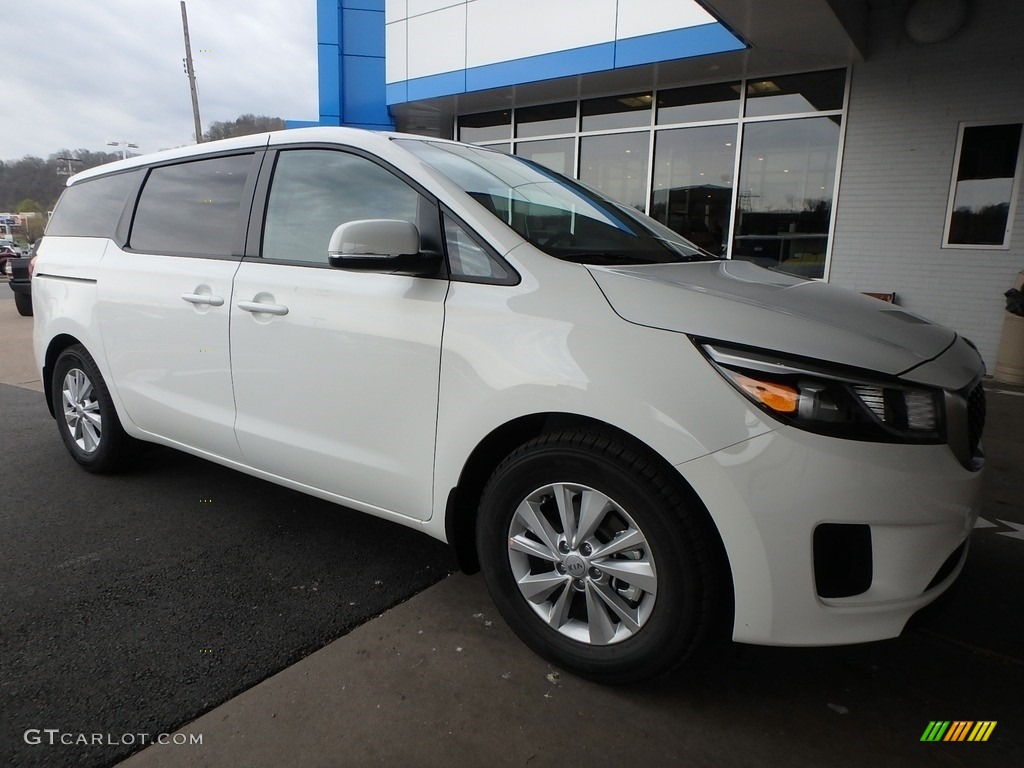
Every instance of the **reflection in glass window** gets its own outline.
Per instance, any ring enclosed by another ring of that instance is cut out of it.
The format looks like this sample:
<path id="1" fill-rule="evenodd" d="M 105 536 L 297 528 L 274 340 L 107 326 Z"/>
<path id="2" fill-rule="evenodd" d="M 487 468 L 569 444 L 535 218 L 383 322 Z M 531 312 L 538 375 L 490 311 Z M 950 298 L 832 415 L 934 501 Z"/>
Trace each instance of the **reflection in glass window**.
<path id="1" fill-rule="evenodd" d="M 518 142 L 516 146 L 516 155 L 531 160 L 559 173 L 571 176 L 573 172 L 573 162 L 575 143 L 574 138 L 563 138 L 523 142 Z"/>
<path id="2" fill-rule="evenodd" d="M 732 201 L 736 135 L 735 124 L 677 129 L 657 132 L 653 178 L 653 191 L 650 215 L 704 249 L 716 255 L 723 253 L 728 231 Z"/>
<path id="3" fill-rule="evenodd" d="M 732 256 L 802 276 L 823 277 L 834 186 L 840 126 L 838 116 L 747 124 L 745 128 Z"/>
<path id="4" fill-rule="evenodd" d="M 688 122 L 698 122 L 739 118 L 740 83 L 721 83 L 659 91 L 658 98 L 657 124 L 668 124 Z"/>
<path id="5" fill-rule="evenodd" d="M 564 177 L 532 164 L 482 148 L 415 140 L 400 140 L 401 145 L 457 184 L 491 213 L 535 246 L 559 259 L 590 264 L 631 264 L 676 262 L 710 259 L 669 229 Z"/>
<path id="6" fill-rule="evenodd" d="M 220 256 L 230 255 L 239 231 L 239 217 L 242 194 L 253 158 L 252 154 L 220 157 L 154 168 L 150 173 L 141 194 L 131 232 L 130 247 L 144 252 Z"/>
<path id="7" fill-rule="evenodd" d="M 959 158 L 947 226 L 947 245 L 984 245 L 1000 247 L 1008 245 L 1010 219 L 1009 214 L 1018 168 L 1022 129 L 1022 123 L 964 127 L 961 132 Z"/>
<path id="8" fill-rule="evenodd" d="M 630 133 L 581 137 L 579 179 L 598 189 L 614 200 L 642 211 L 646 211 L 646 190 L 648 166 L 649 132 Z"/>
<path id="9" fill-rule="evenodd" d="M 467 143 L 507 139 L 511 139 L 511 113 L 508 109 L 491 112 L 459 116 L 459 140 Z"/>
<path id="10" fill-rule="evenodd" d="M 281 152 L 276 163 L 266 214 L 262 256 L 267 259 L 278 259 L 326 264 L 329 241 L 335 229 L 341 224 L 361 219 L 398 219 L 416 223 L 418 193 L 387 170 L 363 157 L 342 152 L 326 150 L 291 150 Z"/>
<path id="11" fill-rule="evenodd" d="M 746 88 L 747 95 L 746 116 L 762 116 L 836 110 L 842 109 L 844 96 L 846 74 L 845 70 L 830 70 L 830 71 L 748 80 Z"/>
<path id="12" fill-rule="evenodd" d="M 494 281 L 503 282 L 509 280 L 510 274 L 505 267 L 490 256 L 487 251 L 476 242 L 463 227 L 445 215 L 445 236 L 451 277 L 455 279 L 464 278 L 481 281 Z"/>
<path id="13" fill-rule="evenodd" d="M 639 93 L 612 97 L 585 100 L 581 102 L 582 130 L 587 131 L 646 126 L 650 124 L 650 112 L 653 98 L 651 93 Z"/>
<path id="14" fill-rule="evenodd" d="M 77 183 L 64 190 L 47 226 L 46 234 L 89 237 L 113 237 L 128 195 L 135 188 L 142 170 L 129 172 L 92 179 Z"/>
<path id="15" fill-rule="evenodd" d="M 561 103 L 516 109 L 516 136 L 522 138 L 567 133 L 574 133 L 576 126 L 576 102 L 565 102 Z"/>

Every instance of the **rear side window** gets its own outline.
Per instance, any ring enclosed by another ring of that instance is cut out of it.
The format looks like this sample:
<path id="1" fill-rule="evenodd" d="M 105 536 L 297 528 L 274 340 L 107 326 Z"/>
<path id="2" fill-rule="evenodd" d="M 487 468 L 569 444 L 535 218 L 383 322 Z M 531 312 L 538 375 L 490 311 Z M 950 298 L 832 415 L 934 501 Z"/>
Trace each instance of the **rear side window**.
<path id="1" fill-rule="evenodd" d="M 65 189 L 53 213 L 46 230 L 46 235 L 113 238 L 128 195 L 135 187 L 141 171 L 131 172 L 91 179 L 77 183 Z"/>
<path id="2" fill-rule="evenodd" d="M 141 194 L 131 231 L 130 246 L 137 251 L 186 255 L 230 256 L 238 231 L 243 193 L 254 156 L 253 154 L 211 158 L 152 169 Z"/>

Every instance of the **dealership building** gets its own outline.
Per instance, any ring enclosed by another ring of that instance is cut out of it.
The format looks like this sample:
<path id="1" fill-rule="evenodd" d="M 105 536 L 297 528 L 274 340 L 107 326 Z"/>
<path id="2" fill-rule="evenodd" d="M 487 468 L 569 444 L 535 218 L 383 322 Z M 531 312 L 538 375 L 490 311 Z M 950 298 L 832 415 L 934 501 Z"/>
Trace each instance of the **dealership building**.
<path id="1" fill-rule="evenodd" d="M 1024 216 L 1020 210 L 1024 108 L 1024 5 L 992 0 L 421 0 L 318 0 L 320 123 L 402 131 L 472 142 L 519 155 L 579 179 L 647 213 L 712 252 L 863 291 L 890 295 L 898 305 L 958 330 L 976 343 L 992 371 L 1003 325 L 1004 295 L 1024 267 Z"/>

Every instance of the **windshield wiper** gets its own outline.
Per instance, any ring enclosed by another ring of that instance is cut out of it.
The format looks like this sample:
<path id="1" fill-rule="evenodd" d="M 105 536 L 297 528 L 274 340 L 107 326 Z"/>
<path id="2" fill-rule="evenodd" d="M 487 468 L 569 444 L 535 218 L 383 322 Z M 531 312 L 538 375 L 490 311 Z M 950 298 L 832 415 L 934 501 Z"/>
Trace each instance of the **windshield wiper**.
<path id="1" fill-rule="evenodd" d="M 619 252 L 568 252 L 568 253 L 553 255 L 561 260 L 574 263 L 589 264 L 622 265 L 637 265 L 675 263 L 685 263 L 703 261 L 718 260 L 713 255 L 702 253 L 696 253 L 689 255 L 674 253 L 665 258 Z"/>

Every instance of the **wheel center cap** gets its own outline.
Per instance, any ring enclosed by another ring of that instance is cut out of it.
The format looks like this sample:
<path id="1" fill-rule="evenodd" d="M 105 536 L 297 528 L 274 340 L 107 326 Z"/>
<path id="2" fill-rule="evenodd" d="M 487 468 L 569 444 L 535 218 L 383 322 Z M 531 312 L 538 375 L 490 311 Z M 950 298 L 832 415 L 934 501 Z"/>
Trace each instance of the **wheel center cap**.
<path id="1" fill-rule="evenodd" d="M 580 578 L 584 576 L 587 570 L 586 562 L 578 555 L 574 554 L 570 554 L 566 559 L 564 564 L 569 575 L 575 578 Z"/>

